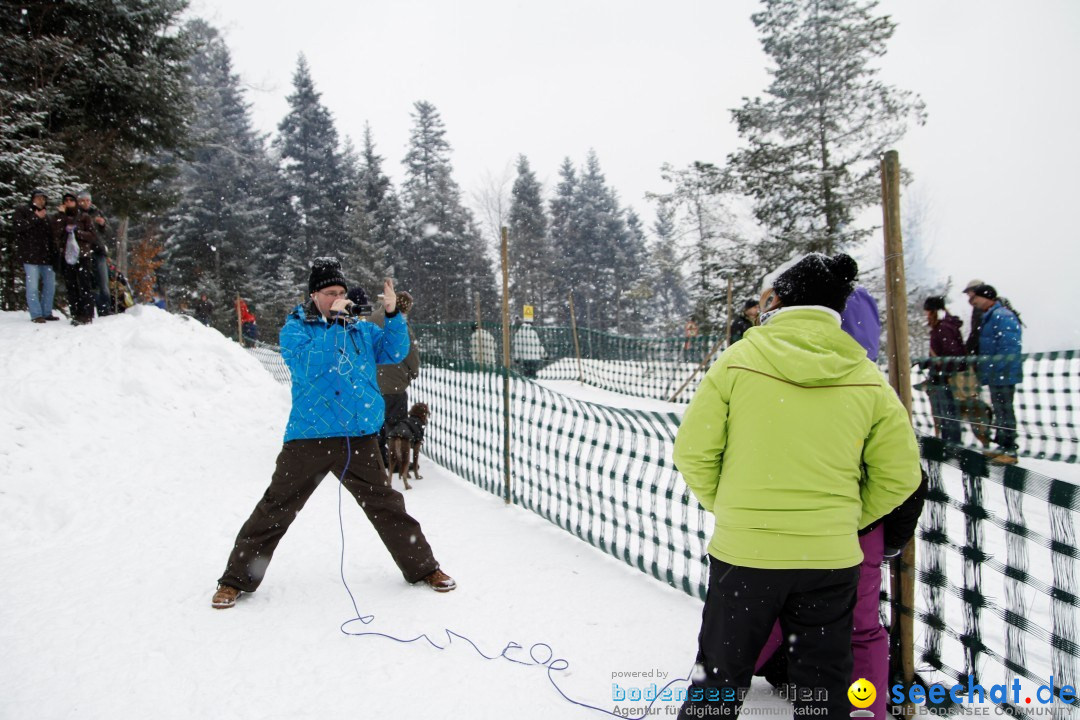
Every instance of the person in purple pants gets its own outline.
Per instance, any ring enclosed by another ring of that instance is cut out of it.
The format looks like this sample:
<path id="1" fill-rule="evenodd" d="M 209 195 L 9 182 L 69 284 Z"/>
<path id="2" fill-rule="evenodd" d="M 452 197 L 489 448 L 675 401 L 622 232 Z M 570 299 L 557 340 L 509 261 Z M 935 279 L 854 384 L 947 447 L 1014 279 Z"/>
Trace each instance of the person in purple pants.
<path id="1" fill-rule="evenodd" d="M 884 561 L 898 556 L 914 534 L 922 508 L 926 490 L 926 478 L 924 473 L 922 484 L 908 500 L 885 517 L 860 531 L 859 539 L 864 558 L 861 567 L 856 603 L 853 614 L 852 649 L 853 661 L 852 682 L 865 677 L 878 690 L 874 703 L 868 708 L 878 720 L 884 720 L 889 676 L 889 634 L 880 621 L 879 607 L 881 586 L 881 565 Z M 865 348 L 870 359 L 876 360 L 880 345 L 881 324 L 876 302 L 865 288 L 858 286 L 849 297 L 843 313 L 841 327 Z M 756 662 L 755 674 L 762 674 L 775 685 L 787 682 L 786 653 L 778 652 L 784 644 L 779 624 L 775 625 Z"/>

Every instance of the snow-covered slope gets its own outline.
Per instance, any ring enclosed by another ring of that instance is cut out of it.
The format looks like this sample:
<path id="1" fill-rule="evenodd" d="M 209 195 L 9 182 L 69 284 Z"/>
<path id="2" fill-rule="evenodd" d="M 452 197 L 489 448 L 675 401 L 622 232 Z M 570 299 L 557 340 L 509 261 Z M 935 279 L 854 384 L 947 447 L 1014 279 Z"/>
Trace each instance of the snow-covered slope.
<path id="1" fill-rule="evenodd" d="M 423 641 L 403 645 L 379 636 L 349 637 L 338 628 L 355 615 L 340 576 L 339 486 L 331 478 L 317 491 L 280 546 L 262 589 L 229 611 L 213 611 L 208 602 L 234 537 L 268 482 L 280 446 L 289 396 L 250 356 L 215 331 L 153 308 L 141 308 L 76 329 L 60 322 L 34 326 L 23 313 L 0 313 L 0 685 L 0 718 L 351 718 L 583 718 L 604 716 L 566 702 L 551 685 L 544 667 L 503 659 L 485 660 L 461 638 L 442 653 Z M 498 656 L 512 641 L 526 648 L 505 653 L 510 659 L 530 663 L 528 648 L 543 641 L 571 666 L 551 675 L 571 698 L 610 710 L 644 705 L 611 701 L 614 673 L 659 671 L 671 678 L 686 674 L 693 658 L 701 604 L 582 543 L 527 511 L 510 506 L 430 464 L 406 500 L 460 589 L 444 596 L 405 583 L 351 497 L 342 498 L 346 551 L 344 573 L 362 613 L 376 616 L 369 626 L 353 621 L 346 629 L 413 638 L 425 632 L 442 646 L 449 630 L 467 637 L 489 656 Z M 538 645 L 533 654 L 543 663 L 549 651 Z"/>

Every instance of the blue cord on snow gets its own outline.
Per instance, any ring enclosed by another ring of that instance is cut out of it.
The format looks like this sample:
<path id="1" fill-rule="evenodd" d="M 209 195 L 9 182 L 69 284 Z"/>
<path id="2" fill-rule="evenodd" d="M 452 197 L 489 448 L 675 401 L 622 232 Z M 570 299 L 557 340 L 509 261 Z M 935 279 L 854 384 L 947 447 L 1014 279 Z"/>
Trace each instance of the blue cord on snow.
<path id="1" fill-rule="evenodd" d="M 508 642 L 498 655 L 486 655 L 476 643 L 469 638 L 448 628 L 444 629 L 446 640 L 445 645 L 439 645 L 425 633 L 412 638 L 400 638 L 389 634 L 372 631 L 351 631 L 348 627 L 356 621 L 368 626 L 374 619 L 374 615 L 361 615 L 355 597 L 348 584 L 344 574 L 345 554 L 345 538 L 342 505 L 342 489 L 352 453 L 350 439 L 346 436 L 346 459 L 338 487 L 338 509 L 341 546 L 339 571 L 342 583 L 348 595 L 356 616 L 343 622 L 339 630 L 345 635 L 353 637 L 382 637 L 405 645 L 423 640 L 438 651 L 446 650 L 456 638 L 466 643 L 484 660 L 502 659 L 520 665 L 545 667 L 548 680 L 562 698 L 573 705 L 593 710 L 608 716 L 623 718 L 625 716 L 606 709 L 573 699 L 564 692 L 556 681 L 553 673 L 567 670 L 570 666 L 567 660 L 555 657 L 552 646 L 543 642 L 537 642 L 528 649 L 529 660 L 515 659 L 507 654 L 512 651 L 523 650 L 522 646 L 513 641 Z M 689 676 L 685 678 L 674 678 L 657 691 L 657 698 L 651 701 L 642 715 L 651 715 L 653 707 L 667 689 L 676 683 L 689 681 Z M 344 356 L 348 353 L 342 347 L 340 355 Z M 538 652 L 546 652 L 546 656 L 538 656 Z M 339 369 L 343 365 L 339 359 Z"/>

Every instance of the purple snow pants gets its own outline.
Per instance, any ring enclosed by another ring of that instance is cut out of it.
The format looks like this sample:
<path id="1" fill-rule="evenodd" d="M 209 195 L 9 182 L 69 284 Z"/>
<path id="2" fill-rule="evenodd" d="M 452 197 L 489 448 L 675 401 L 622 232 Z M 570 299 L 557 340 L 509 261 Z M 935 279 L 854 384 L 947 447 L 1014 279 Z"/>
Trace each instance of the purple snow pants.
<path id="1" fill-rule="evenodd" d="M 884 719 L 887 693 L 889 658 L 889 640 L 887 630 L 880 624 L 879 605 L 881 585 L 881 566 L 884 548 L 884 527 L 881 525 L 859 539 L 864 556 L 853 616 L 852 648 L 853 664 L 852 682 L 862 677 L 869 680 L 877 690 L 877 696 L 873 705 L 867 708 L 875 713 L 875 718 Z M 782 638 L 779 623 L 776 623 L 757 660 L 755 671 L 759 670 L 781 645 Z"/>

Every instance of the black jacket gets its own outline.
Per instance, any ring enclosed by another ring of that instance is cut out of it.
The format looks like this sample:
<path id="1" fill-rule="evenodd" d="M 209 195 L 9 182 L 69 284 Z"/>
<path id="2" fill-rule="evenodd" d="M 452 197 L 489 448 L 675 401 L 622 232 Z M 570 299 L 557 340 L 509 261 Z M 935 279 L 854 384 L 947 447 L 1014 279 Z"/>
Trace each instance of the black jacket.
<path id="1" fill-rule="evenodd" d="M 53 264 L 56 257 L 56 247 L 49 217 L 41 218 L 35 213 L 36 207 L 28 203 L 17 207 L 13 215 L 13 223 L 16 239 L 16 262 L 37 265 L 48 265 Z"/>

